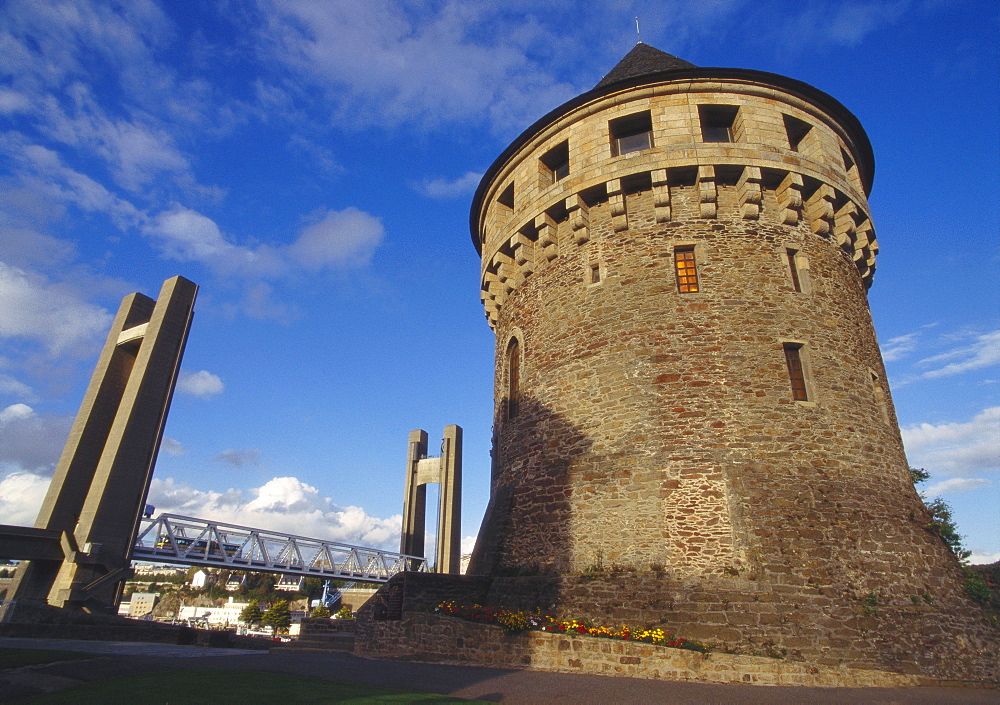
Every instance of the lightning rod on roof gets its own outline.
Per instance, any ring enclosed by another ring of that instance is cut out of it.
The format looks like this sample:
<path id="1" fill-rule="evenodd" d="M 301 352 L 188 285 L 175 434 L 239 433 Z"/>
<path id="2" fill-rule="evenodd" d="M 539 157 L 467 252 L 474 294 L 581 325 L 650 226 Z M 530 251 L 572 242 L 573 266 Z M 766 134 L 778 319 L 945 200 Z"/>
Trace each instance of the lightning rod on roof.
<path id="1" fill-rule="evenodd" d="M 641 39 L 639 27 L 639 19 L 636 15 L 635 20 L 636 29 L 637 37 L 637 44 L 641 43 Z"/>

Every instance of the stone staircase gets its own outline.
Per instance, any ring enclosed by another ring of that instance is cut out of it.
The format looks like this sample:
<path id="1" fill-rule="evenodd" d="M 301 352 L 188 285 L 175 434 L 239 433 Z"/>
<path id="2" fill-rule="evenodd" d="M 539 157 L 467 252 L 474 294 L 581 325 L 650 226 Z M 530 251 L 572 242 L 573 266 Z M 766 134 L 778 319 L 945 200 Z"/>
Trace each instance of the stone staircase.
<path id="1" fill-rule="evenodd" d="M 354 652 L 356 621 L 355 619 L 303 618 L 299 639 L 270 648 L 272 652 Z"/>

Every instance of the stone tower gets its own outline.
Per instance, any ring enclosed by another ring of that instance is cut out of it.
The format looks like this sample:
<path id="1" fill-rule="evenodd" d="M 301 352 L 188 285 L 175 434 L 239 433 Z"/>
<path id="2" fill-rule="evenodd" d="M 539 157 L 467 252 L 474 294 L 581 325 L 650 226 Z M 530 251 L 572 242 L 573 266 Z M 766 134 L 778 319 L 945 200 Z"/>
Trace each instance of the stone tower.
<path id="1" fill-rule="evenodd" d="M 760 654 L 774 648 L 839 662 L 898 667 L 916 660 L 924 672 L 981 674 L 995 667 L 973 607 L 961 591 L 958 565 L 941 541 L 924 528 L 927 522 L 908 469 L 867 302 L 878 249 L 867 203 L 875 166 L 870 143 L 859 121 L 837 100 L 805 83 L 763 71 L 699 67 L 640 43 L 594 88 L 550 112 L 522 133 L 488 169 L 474 198 L 470 221 L 474 244 L 482 256 L 482 295 L 489 323 L 496 333 L 495 420 L 491 498 L 469 572 L 492 576 L 550 576 L 529 598 L 600 620 L 666 621 L 680 633 Z M 956 633 L 969 636 L 926 655 L 926 634 Z"/>

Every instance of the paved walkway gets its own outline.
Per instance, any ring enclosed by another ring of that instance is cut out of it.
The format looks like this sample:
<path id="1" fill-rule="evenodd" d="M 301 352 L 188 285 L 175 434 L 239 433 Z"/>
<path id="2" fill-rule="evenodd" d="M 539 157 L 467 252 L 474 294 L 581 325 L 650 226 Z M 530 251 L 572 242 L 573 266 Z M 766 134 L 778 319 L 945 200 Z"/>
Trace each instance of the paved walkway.
<path id="1" fill-rule="evenodd" d="M 0 648 L 39 648 L 78 651 L 94 654 L 92 659 L 0 671 L 0 702 L 14 702 L 29 695 L 129 673 L 192 670 L 248 670 L 302 675 L 342 682 L 443 694 L 492 702 L 519 703 L 675 703 L 679 704 L 744 703 L 766 705 L 788 705 L 792 703 L 907 705 L 968 704 L 996 705 L 1000 700 L 1000 690 L 928 687 L 924 688 L 821 688 L 700 684 L 610 677 L 370 659 L 339 653 L 281 653 L 142 643 L 39 639 L 0 638 Z"/>

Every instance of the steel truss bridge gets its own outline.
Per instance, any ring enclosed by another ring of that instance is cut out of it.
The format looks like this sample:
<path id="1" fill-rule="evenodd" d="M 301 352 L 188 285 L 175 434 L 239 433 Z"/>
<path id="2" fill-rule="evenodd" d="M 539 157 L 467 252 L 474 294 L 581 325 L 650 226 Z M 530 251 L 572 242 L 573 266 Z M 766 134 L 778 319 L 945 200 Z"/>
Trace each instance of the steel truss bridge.
<path id="1" fill-rule="evenodd" d="M 288 575 L 384 584 L 396 573 L 404 571 L 427 571 L 427 562 L 425 558 L 318 539 L 171 514 L 162 514 L 157 517 L 143 519 L 131 556 L 133 560 L 138 560 L 275 573 Z"/>

